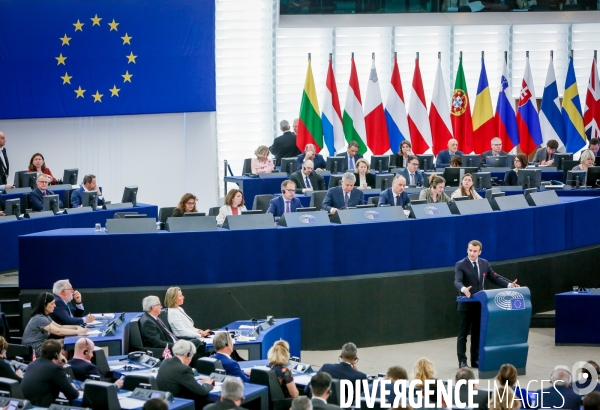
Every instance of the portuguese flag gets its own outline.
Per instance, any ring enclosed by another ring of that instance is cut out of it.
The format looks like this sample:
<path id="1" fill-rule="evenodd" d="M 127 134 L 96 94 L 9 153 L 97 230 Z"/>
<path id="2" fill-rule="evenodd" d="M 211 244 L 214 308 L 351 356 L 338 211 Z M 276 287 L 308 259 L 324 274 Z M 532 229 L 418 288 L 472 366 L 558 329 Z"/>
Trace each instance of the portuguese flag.
<path id="1" fill-rule="evenodd" d="M 473 126 L 470 105 L 461 57 L 459 61 L 459 65 L 450 109 L 453 132 L 454 137 L 458 142 L 458 150 L 466 154 L 470 154 L 474 150 L 473 137 Z"/>
<path id="2" fill-rule="evenodd" d="M 313 76 L 311 66 L 311 61 L 309 56 L 307 73 L 302 98 L 299 117 L 298 128 L 298 134 L 296 140 L 297 147 L 303 153 L 306 145 L 307 144 L 315 144 L 318 153 L 323 147 L 323 137 L 322 126 Z"/>

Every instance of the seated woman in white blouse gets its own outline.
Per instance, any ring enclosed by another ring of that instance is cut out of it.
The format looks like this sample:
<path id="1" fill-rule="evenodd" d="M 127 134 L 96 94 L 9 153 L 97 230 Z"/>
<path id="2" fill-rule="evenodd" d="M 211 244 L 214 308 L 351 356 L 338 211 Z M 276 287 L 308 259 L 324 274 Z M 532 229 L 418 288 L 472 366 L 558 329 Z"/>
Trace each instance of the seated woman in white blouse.
<path id="1" fill-rule="evenodd" d="M 208 336 L 210 332 L 210 329 L 203 330 L 194 327 L 194 321 L 185 312 L 181 306 L 184 302 L 184 297 L 180 288 L 178 287 L 170 287 L 166 292 L 164 304 L 168 309 L 168 322 L 174 334 L 179 338 L 199 338 Z"/>

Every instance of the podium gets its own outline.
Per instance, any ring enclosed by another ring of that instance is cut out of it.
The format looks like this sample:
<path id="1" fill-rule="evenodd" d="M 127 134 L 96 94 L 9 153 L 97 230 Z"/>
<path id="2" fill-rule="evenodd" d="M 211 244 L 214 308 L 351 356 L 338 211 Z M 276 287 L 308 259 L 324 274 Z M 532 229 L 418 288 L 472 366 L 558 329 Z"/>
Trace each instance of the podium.
<path id="1" fill-rule="evenodd" d="M 519 375 L 525 375 L 527 358 L 529 346 L 528 339 L 532 309 L 530 298 L 530 290 L 526 287 L 519 287 L 480 291 L 469 298 L 465 297 L 457 297 L 457 302 L 477 303 L 481 304 L 481 318 L 479 356 L 479 379 L 493 378 L 504 363 L 509 363 L 516 367 Z"/>

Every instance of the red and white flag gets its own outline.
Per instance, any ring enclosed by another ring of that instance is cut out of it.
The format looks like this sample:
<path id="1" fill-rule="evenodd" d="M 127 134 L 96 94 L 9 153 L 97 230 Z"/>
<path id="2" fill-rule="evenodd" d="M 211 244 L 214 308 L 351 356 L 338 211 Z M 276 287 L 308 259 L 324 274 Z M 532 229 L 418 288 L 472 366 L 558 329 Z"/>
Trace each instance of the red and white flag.
<path id="1" fill-rule="evenodd" d="M 441 61 L 438 57 L 438 64 L 436 76 L 434 84 L 433 94 L 430 107 L 429 118 L 432 136 L 433 152 L 439 152 L 446 149 L 448 141 L 453 138 L 449 106 L 444 84 L 441 66 Z"/>
<path id="2" fill-rule="evenodd" d="M 391 153 L 386 120 L 382 100 L 375 64 L 374 57 L 372 63 L 364 106 L 366 134 L 367 134 L 367 145 L 374 155 L 381 155 Z"/>
<path id="3" fill-rule="evenodd" d="M 419 65 L 418 57 L 415 61 L 415 70 L 412 85 L 411 98 L 409 103 L 408 122 L 412 145 L 413 154 L 423 154 L 427 152 L 431 152 L 432 142 L 431 128 L 429 123 L 423 86 Z"/>
<path id="4" fill-rule="evenodd" d="M 162 354 L 162 357 L 165 359 L 169 359 L 173 357 L 170 350 L 168 345 L 166 345 L 164 350 Z"/>
<path id="5" fill-rule="evenodd" d="M 592 138 L 600 138 L 600 82 L 598 76 L 598 72 L 595 58 L 594 57 L 592 64 L 585 104 L 584 120 L 585 132 L 589 141 Z"/>

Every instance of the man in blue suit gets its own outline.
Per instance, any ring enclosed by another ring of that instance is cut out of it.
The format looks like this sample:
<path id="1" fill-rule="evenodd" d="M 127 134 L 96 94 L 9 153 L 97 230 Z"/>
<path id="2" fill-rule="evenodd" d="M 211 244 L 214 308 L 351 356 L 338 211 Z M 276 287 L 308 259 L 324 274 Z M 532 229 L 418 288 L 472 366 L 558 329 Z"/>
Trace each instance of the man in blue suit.
<path id="1" fill-rule="evenodd" d="M 217 353 L 211 357 L 215 359 L 220 360 L 224 370 L 228 376 L 233 376 L 241 378 L 243 382 L 247 383 L 250 379 L 248 375 L 244 372 L 235 360 L 231 359 L 231 355 L 234 349 L 234 341 L 228 332 L 218 332 L 213 339 L 213 345 Z"/>
<path id="2" fill-rule="evenodd" d="M 83 179 L 83 184 L 77 189 L 72 192 L 71 197 L 71 207 L 74 208 L 81 207 L 83 198 L 83 192 L 96 191 L 98 196 L 98 205 L 104 205 L 104 200 L 102 196 L 102 193 L 96 183 L 96 177 L 91 174 L 87 174 Z M 88 204 L 85 205 L 88 206 Z"/>
<path id="3" fill-rule="evenodd" d="M 399 174 L 404 176 L 407 185 L 409 186 L 424 187 L 425 178 L 423 172 L 418 170 L 419 164 L 419 159 L 415 156 L 409 156 L 407 162 L 407 167 L 401 172 Z"/>
<path id="4" fill-rule="evenodd" d="M 284 180 L 281 185 L 281 189 L 282 195 L 274 198 L 270 201 L 267 213 L 270 213 L 279 218 L 282 214 L 287 213 L 295 212 L 297 208 L 301 208 L 302 206 L 300 200 L 295 197 L 296 184 L 290 180 Z"/>
<path id="5" fill-rule="evenodd" d="M 305 152 L 297 156 L 296 167 L 296 172 L 302 168 L 302 164 L 306 161 L 309 160 L 313 161 L 314 169 L 317 171 L 326 170 L 326 162 L 322 155 L 316 153 L 316 148 L 314 144 L 307 144 L 305 147 Z"/>
<path id="6" fill-rule="evenodd" d="M 367 380 L 367 375 L 357 369 L 358 358 L 357 353 L 357 346 L 353 343 L 347 343 L 343 345 L 338 364 L 325 364 L 321 367 L 320 372 L 327 372 L 333 379 L 350 380 L 353 384 L 357 380 Z"/>
<path id="7" fill-rule="evenodd" d="M 91 322 L 95 320 L 94 316 L 90 315 L 85 316 L 85 309 L 82 303 L 82 297 L 79 291 L 75 290 L 67 278 L 66 280 L 60 280 L 55 282 L 52 289 L 55 299 L 55 309 L 50 315 L 53 321 L 61 325 L 74 325 L 81 326 L 82 324 Z"/>
<path id="8" fill-rule="evenodd" d="M 342 181 L 341 186 L 339 186 L 329 189 L 322 203 L 322 209 L 325 210 L 331 214 L 335 213 L 339 209 L 345 209 L 364 204 L 364 193 L 358 189 L 354 189 L 354 185 L 356 181 L 355 173 L 347 172 L 342 177 Z"/>
<path id="9" fill-rule="evenodd" d="M 29 202 L 30 208 L 37 212 L 43 211 L 43 197 L 50 195 L 54 195 L 54 193 L 47 189 L 51 181 L 51 177 L 45 174 L 39 173 L 37 177 L 36 183 L 37 187 L 29 194 Z M 62 203 L 59 198 L 59 208 L 63 207 Z"/>
<path id="10" fill-rule="evenodd" d="M 538 408 L 553 408 L 576 409 L 580 408 L 582 398 L 571 388 L 572 378 L 570 370 L 567 366 L 561 365 L 557 365 L 554 369 L 550 377 L 552 386 L 542 390 L 537 390 L 538 404 Z"/>
<path id="11" fill-rule="evenodd" d="M 404 192 L 406 182 L 405 178 L 401 174 L 397 174 L 394 178 L 391 189 L 390 187 L 380 193 L 379 206 L 387 205 L 396 206 L 402 206 L 402 207 L 410 202 L 410 198 L 406 192 Z"/>
<path id="12" fill-rule="evenodd" d="M 348 144 L 347 151 L 335 156 L 341 156 L 346 158 L 345 165 L 343 171 L 349 171 L 354 172 L 356 169 L 356 163 L 359 159 L 363 158 L 363 155 L 358 153 L 359 147 L 358 143 L 355 141 L 350 141 Z"/>
<path id="13" fill-rule="evenodd" d="M 450 139 L 448 142 L 448 149 L 440 151 L 437 156 L 436 161 L 436 167 L 441 168 L 450 167 L 450 161 L 453 156 L 457 155 L 461 156 L 464 155 L 462 151 L 458 151 L 458 141 L 455 139 Z"/>

